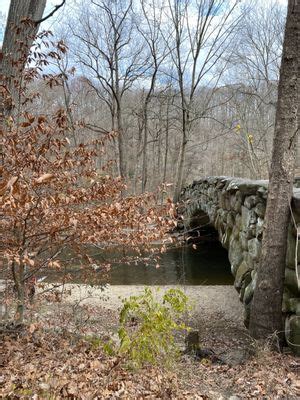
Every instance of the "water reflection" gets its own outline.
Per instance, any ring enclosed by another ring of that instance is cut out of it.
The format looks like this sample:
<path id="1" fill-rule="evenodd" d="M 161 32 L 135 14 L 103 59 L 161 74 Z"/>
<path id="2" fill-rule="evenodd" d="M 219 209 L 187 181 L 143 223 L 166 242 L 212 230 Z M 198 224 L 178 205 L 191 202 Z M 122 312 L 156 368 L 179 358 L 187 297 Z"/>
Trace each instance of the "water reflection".
<path id="1" fill-rule="evenodd" d="M 159 268 L 156 268 L 156 261 L 147 265 L 140 263 L 137 265 L 117 265 L 112 268 L 109 274 L 109 283 L 113 285 L 128 285 L 135 284 L 158 285 L 176 284 L 197 285 L 219 285 L 217 284 L 229 285 L 233 283 L 233 278 L 231 274 L 227 253 L 219 243 L 207 243 L 200 246 L 195 250 L 191 246 L 178 248 L 170 248 L 167 252 L 162 254 L 159 263 Z"/>
<path id="2" fill-rule="evenodd" d="M 189 246 L 184 247 L 170 248 L 160 256 L 159 267 L 157 269 L 157 261 L 153 260 L 147 265 L 143 262 L 139 262 L 136 265 L 132 263 L 130 265 L 122 263 L 113 264 L 109 272 L 104 277 L 103 272 L 94 272 L 90 274 L 88 279 L 95 284 L 99 284 L 108 283 L 112 285 L 168 285 L 175 284 L 198 285 L 230 285 L 234 282 L 230 270 L 230 265 L 228 259 L 227 251 L 223 249 L 219 242 L 199 244 L 196 250 Z M 70 275 L 70 281 L 74 283 L 87 283 L 87 279 L 87 274 L 83 275 L 80 271 L 72 271 Z M 50 281 L 60 281 L 59 277 L 51 275 L 47 275 Z M 99 262 L 103 260 L 103 255 L 99 257 Z"/>

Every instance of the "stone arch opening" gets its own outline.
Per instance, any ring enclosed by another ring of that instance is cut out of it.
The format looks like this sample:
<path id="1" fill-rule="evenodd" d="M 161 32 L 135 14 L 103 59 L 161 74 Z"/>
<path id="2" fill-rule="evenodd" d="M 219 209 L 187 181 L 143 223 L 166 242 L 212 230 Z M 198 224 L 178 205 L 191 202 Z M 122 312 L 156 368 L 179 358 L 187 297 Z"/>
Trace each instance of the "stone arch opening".
<path id="1" fill-rule="evenodd" d="M 209 216 L 201 209 L 196 209 L 191 215 L 188 222 L 187 235 L 186 239 L 187 243 L 193 243 L 201 240 L 205 241 L 218 241 L 218 233 L 213 224 L 211 224 Z"/>
<path id="2" fill-rule="evenodd" d="M 227 250 L 222 246 L 218 231 L 211 222 L 209 217 L 206 212 L 200 209 L 196 209 L 190 214 L 188 224 L 186 224 L 185 240 L 189 248 L 184 253 L 184 262 L 186 266 L 186 273 L 188 281 L 193 281 L 198 284 L 217 285 L 233 285 L 234 279 L 232 274 Z M 189 249 L 193 245 L 193 252 Z"/>

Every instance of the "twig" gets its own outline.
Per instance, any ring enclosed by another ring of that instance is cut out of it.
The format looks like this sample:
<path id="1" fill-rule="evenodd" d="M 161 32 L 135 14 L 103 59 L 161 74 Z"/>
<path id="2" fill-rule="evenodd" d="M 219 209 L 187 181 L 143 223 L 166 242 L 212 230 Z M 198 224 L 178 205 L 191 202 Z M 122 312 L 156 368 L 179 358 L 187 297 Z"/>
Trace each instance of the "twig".
<path id="1" fill-rule="evenodd" d="M 56 11 L 62 7 L 65 3 L 66 0 L 63 0 L 61 4 L 55 6 L 54 8 L 48 15 L 37 21 L 34 21 L 35 25 L 39 25 L 41 23 L 45 21 L 54 15 Z"/>

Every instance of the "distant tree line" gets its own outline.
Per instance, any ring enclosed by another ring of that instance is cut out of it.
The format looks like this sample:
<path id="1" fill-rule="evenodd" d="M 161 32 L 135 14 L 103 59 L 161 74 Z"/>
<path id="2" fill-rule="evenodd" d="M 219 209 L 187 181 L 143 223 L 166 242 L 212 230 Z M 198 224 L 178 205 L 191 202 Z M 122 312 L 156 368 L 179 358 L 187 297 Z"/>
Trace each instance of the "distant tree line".
<path id="1" fill-rule="evenodd" d="M 257 178 L 267 178 L 274 126 L 278 79 L 286 9 L 274 1 L 267 5 L 260 5 L 254 2 L 215 0 L 180 1 L 158 0 L 120 1 L 92 0 L 88 7 L 80 2 L 70 3 L 62 29 L 54 31 L 58 38 L 63 38 L 69 48 L 67 57 L 53 65 L 53 72 L 59 69 L 62 83 L 54 92 L 49 93 L 41 81 L 39 107 L 44 108 L 63 106 L 68 110 L 73 142 L 77 143 L 88 137 L 102 137 L 110 133 L 114 134 L 109 150 L 99 161 L 99 166 L 111 159 L 113 172 L 126 180 L 129 192 L 138 193 L 153 190 L 161 183 L 174 185 L 170 189 L 176 200 L 183 185 L 194 178 L 207 175 L 230 175 Z M 78 137 L 75 121 L 85 121 L 84 137 Z"/>

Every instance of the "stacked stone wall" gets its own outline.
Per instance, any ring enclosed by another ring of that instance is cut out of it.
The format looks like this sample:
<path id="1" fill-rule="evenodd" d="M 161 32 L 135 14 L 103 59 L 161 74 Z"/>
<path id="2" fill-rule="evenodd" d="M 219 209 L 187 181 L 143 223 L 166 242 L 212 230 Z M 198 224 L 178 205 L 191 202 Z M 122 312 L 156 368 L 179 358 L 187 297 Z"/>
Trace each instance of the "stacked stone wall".
<path id="1" fill-rule="evenodd" d="M 210 222 L 218 232 L 221 243 L 228 251 L 228 256 L 231 266 L 231 271 L 235 278 L 234 285 L 244 306 L 244 318 L 246 327 L 249 323 L 251 303 L 256 282 L 256 273 L 261 252 L 261 242 L 263 233 L 268 187 L 268 181 L 255 181 L 226 177 L 210 177 L 194 182 L 183 190 L 181 194 L 181 199 L 185 227 L 189 228 L 199 213 L 205 212 L 209 218 Z M 286 339 L 295 352 L 300 353 L 300 293 L 297 276 L 297 271 L 300 267 L 297 261 L 300 257 L 300 243 L 298 250 L 297 258 L 295 258 L 297 229 L 295 224 L 300 226 L 300 189 L 295 189 L 292 204 L 293 217 L 289 225 L 285 277 L 285 284 L 283 300 L 283 310 L 285 321 Z"/>

